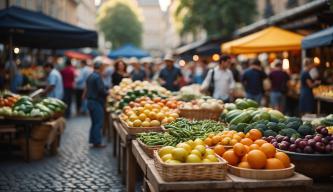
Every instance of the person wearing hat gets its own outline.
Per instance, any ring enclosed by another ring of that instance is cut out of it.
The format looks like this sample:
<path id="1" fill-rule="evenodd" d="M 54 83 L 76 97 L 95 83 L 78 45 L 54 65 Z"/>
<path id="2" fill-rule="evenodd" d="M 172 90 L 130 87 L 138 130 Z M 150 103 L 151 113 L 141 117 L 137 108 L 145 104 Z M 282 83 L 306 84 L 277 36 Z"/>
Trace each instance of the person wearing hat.
<path id="1" fill-rule="evenodd" d="M 180 87 L 179 85 L 179 81 L 182 76 L 181 70 L 178 68 L 174 66 L 174 61 L 172 57 L 173 56 L 168 55 L 164 58 L 165 66 L 160 72 L 159 75 L 159 81 L 162 86 L 171 91 L 178 91 Z"/>
<path id="2" fill-rule="evenodd" d="M 286 100 L 287 86 L 287 85 L 290 78 L 288 74 L 284 71 L 283 72 L 282 64 L 281 60 L 277 59 L 274 62 L 274 68 L 268 77 L 269 77 L 271 83 L 270 102 L 271 107 L 275 109 L 280 110 L 282 113 L 284 110 Z"/>
<path id="3" fill-rule="evenodd" d="M 141 65 L 137 59 L 131 61 L 131 66 L 132 64 L 133 69 L 130 74 L 131 75 L 131 79 L 134 81 L 139 80 L 139 81 L 143 81 L 147 79 L 146 74 L 144 70 L 141 66 Z"/>
<path id="4" fill-rule="evenodd" d="M 96 58 L 94 61 L 94 69 L 93 73 L 88 76 L 86 83 L 86 87 L 83 95 L 87 100 L 87 104 L 90 115 L 91 121 L 91 126 L 89 138 L 89 142 L 93 147 L 98 148 L 103 148 L 106 146 L 102 144 L 102 131 L 104 120 L 104 107 L 105 99 L 107 95 L 107 90 L 103 82 L 103 78 L 102 77 L 105 67 L 100 58 Z"/>

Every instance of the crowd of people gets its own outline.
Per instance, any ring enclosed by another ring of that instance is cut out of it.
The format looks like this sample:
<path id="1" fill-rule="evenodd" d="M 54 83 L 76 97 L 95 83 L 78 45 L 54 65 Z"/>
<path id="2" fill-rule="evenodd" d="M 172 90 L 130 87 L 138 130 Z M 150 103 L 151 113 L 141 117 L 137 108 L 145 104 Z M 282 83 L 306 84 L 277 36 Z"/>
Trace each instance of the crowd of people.
<path id="1" fill-rule="evenodd" d="M 46 76 L 47 85 L 43 91 L 50 97 L 61 99 L 66 103 L 68 107 L 65 113 L 65 118 L 70 118 L 72 110 L 72 99 L 75 98 L 77 115 L 89 113 L 91 117 L 92 123 L 89 141 L 96 147 L 102 147 L 100 130 L 103 124 L 104 110 L 104 104 L 108 90 L 114 86 L 119 85 L 123 78 L 130 78 L 134 81 L 139 80 L 156 81 L 162 86 L 171 91 L 177 91 L 183 86 L 191 84 L 201 84 L 201 90 L 200 91 L 225 102 L 231 102 L 236 99 L 235 90 L 236 83 L 243 85 L 246 98 L 252 99 L 261 104 L 266 99 L 269 106 L 284 112 L 286 112 L 287 95 L 289 88 L 288 83 L 290 79 L 290 75 L 283 70 L 281 60 L 276 60 L 268 66 L 264 67 L 259 59 L 251 59 L 247 67 L 240 67 L 236 60 L 227 55 L 221 55 L 219 61 L 210 63 L 203 61 L 193 62 L 186 65 L 178 65 L 172 56 L 167 55 L 162 62 L 156 63 L 146 61 L 142 62 L 134 58 L 127 60 L 118 59 L 112 63 L 105 64 L 104 60 L 100 57 L 95 58 L 93 62 L 81 61 L 78 66 L 74 66 L 70 59 L 66 59 L 65 66 L 61 69 L 50 62 L 43 66 Z M 300 79 L 301 84 L 299 102 L 299 114 L 314 113 L 314 96 L 311 90 L 321 83 L 317 80 L 315 66 L 312 59 L 305 59 Z M 268 79 L 270 84 L 269 88 L 265 88 L 264 83 Z"/>

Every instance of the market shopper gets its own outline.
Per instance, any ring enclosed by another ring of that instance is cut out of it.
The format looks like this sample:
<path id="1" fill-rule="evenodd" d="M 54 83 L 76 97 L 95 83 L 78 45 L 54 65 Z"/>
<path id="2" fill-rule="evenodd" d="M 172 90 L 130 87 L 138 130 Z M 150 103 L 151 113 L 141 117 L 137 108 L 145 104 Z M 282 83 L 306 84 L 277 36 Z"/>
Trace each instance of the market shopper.
<path id="1" fill-rule="evenodd" d="M 113 86 L 118 85 L 119 85 L 123 78 L 125 78 L 129 77 L 129 74 L 127 72 L 127 68 L 126 63 L 122 60 L 117 60 L 115 63 L 114 69 L 114 73 L 112 75 L 112 84 Z"/>
<path id="2" fill-rule="evenodd" d="M 180 87 L 179 85 L 182 75 L 181 70 L 177 67 L 174 66 L 174 60 L 171 55 L 167 55 L 164 59 L 164 62 L 166 66 L 160 71 L 159 76 L 159 82 L 162 86 L 171 91 L 178 91 Z"/>
<path id="3" fill-rule="evenodd" d="M 91 125 L 89 137 L 89 142 L 93 147 L 98 148 L 103 148 L 106 146 L 102 142 L 102 130 L 104 122 L 104 109 L 105 99 L 107 94 L 107 90 L 103 82 L 102 76 L 105 68 L 100 58 L 96 58 L 94 62 L 94 71 L 87 79 L 86 84 L 86 88 L 83 95 L 87 100 L 88 108 L 91 120 Z"/>
<path id="4" fill-rule="evenodd" d="M 53 67 L 55 66 L 51 63 L 46 63 L 48 64 L 44 65 L 44 71 L 46 72 L 47 80 L 47 85 L 45 89 L 44 88 L 44 93 L 45 93 L 50 97 L 51 97 L 59 99 L 63 99 L 63 86 L 62 77 L 58 70 Z"/>
<path id="5" fill-rule="evenodd" d="M 275 64 L 274 68 L 268 77 L 269 77 L 271 84 L 270 100 L 270 104 L 272 108 L 282 111 L 280 112 L 284 112 L 284 109 L 286 101 L 286 97 L 288 82 L 290 78 L 288 74 L 282 69 L 282 64 L 281 60 L 275 60 L 274 64 Z"/>
<path id="6" fill-rule="evenodd" d="M 299 111 L 301 114 L 310 113 L 314 113 L 315 101 L 312 89 L 320 84 L 320 81 L 316 81 L 311 78 L 310 72 L 315 66 L 312 59 L 306 58 L 304 61 L 303 70 L 301 74 L 301 86 L 299 104 Z"/>
<path id="7" fill-rule="evenodd" d="M 253 59 L 249 68 L 245 70 L 241 80 L 245 88 L 246 95 L 246 99 L 247 98 L 254 100 L 260 104 L 263 94 L 264 91 L 263 86 L 263 82 L 266 77 L 267 79 L 267 76 L 263 71 L 261 67 L 261 62 L 257 59 Z"/>
<path id="8" fill-rule="evenodd" d="M 204 91 L 208 91 L 211 93 L 213 98 L 222 100 L 225 102 L 230 102 L 235 85 L 235 81 L 234 80 L 233 75 L 229 68 L 230 66 L 230 57 L 226 55 L 222 55 L 220 58 L 219 65 L 209 71 L 202 85 L 201 90 Z"/>
<path id="9" fill-rule="evenodd" d="M 138 60 L 136 59 L 131 62 L 132 67 L 133 65 L 133 71 L 132 69 L 130 76 L 131 74 L 131 79 L 134 81 L 138 80 L 141 81 L 147 80 L 147 76 L 145 71 L 142 67 Z"/>
<path id="10" fill-rule="evenodd" d="M 79 72 L 75 80 L 75 90 L 76 108 L 76 113 L 79 114 L 83 113 L 87 113 L 87 101 L 82 99 L 83 91 L 86 85 L 86 81 L 88 77 L 92 72 L 92 68 L 87 65 L 87 61 L 83 60 L 82 60 L 80 64 L 80 67 Z"/>
<path id="11" fill-rule="evenodd" d="M 65 117 L 68 118 L 70 117 L 71 113 L 71 107 L 73 94 L 74 90 L 75 72 L 75 68 L 74 68 L 70 59 L 67 59 L 65 65 L 66 65 L 64 69 L 62 70 L 61 71 L 62 78 L 63 80 L 64 94 L 63 101 L 66 103 L 67 107 L 65 113 Z"/>

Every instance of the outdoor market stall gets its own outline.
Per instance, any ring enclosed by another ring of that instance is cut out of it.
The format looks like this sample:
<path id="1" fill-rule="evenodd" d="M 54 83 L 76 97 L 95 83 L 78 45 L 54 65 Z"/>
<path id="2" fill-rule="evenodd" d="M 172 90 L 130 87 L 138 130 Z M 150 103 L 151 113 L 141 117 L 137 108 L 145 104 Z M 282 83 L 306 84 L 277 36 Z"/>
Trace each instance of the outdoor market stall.
<path id="1" fill-rule="evenodd" d="M 137 173 L 140 169 L 144 177 L 143 188 L 147 191 L 180 191 L 184 190 L 201 191 L 216 191 L 220 190 L 235 191 L 239 190 L 246 191 L 260 190 L 265 191 L 269 190 L 276 191 L 286 190 L 297 191 L 310 191 L 312 184 L 312 178 L 326 178 L 333 174 L 333 167 L 329 162 L 333 159 L 332 133 L 333 117 L 331 116 L 310 122 L 303 121 L 296 117 L 287 117 L 279 111 L 268 108 L 261 107 L 254 101 L 247 99 L 238 99 L 233 103 L 224 104 L 211 98 L 200 95 L 171 95 L 161 98 L 162 90 L 156 91 L 147 83 L 135 81 L 124 80 L 121 85 L 110 91 L 109 105 L 115 113 L 111 115 L 113 123 L 114 145 L 116 149 L 119 163 L 119 169 L 127 186 L 127 191 L 135 191 Z M 150 89 L 145 91 L 147 85 Z"/>

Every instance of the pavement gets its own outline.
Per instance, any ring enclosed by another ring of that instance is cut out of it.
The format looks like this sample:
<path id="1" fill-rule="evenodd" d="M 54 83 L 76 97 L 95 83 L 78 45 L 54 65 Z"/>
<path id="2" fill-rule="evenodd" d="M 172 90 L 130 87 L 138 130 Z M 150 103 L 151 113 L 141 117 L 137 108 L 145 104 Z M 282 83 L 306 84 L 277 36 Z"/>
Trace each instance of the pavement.
<path id="1" fill-rule="evenodd" d="M 61 145 L 57 156 L 46 156 L 43 160 L 35 161 L 28 163 L 24 162 L 21 158 L 10 157 L 0 161 L 0 192 L 51 192 L 58 191 L 65 192 L 70 191 L 74 192 L 89 191 L 97 191 L 120 192 L 125 191 L 125 187 L 121 182 L 121 178 L 117 171 L 117 164 L 116 160 L 112 155 L 112 146 L 109 144 L 105 149 L 94 149 L 89 147 L 88 142 L 88 137 L 90 122 L 89 117 L 74 117 L 67 121 L 66 128 L 61 141 Z"/>

